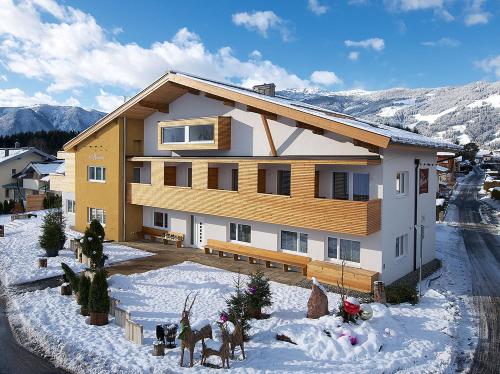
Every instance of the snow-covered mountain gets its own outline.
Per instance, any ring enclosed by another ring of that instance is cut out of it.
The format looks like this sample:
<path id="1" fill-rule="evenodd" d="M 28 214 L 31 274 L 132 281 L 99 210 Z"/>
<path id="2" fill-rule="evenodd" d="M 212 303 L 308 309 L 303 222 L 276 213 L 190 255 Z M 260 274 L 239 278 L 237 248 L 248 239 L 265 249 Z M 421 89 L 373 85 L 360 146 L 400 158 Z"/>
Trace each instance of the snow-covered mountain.
<path id="1" fill-rule="evenodd" d="M 48 131 L 52 130 L 81 131 L 87 128 L 106 114 L 95 110 L 86 110 L 79 107 L 63 106 L 41 105 L 36 106 L 20 107 L 0 107 L 0 135 L 8 135 L 25 132 L 32 132 L 44 130 Z"/>
<path id="2" fill-rule="evenodd" d="M 316 89 L 289 89 L 277 92 L 279 95 L 385 124 L 415 128 L 422 134 L 454 141 L 458 141 L 463 144 L 473 141 L 486 148 L 500 148 L 500 82 L 489 83 L 480 81 L 461 86 L 434 88 L 422 88 L 416 89 L 396 88 L 378 91 L 365 91 L 361 90 L 336 92 Z"/>

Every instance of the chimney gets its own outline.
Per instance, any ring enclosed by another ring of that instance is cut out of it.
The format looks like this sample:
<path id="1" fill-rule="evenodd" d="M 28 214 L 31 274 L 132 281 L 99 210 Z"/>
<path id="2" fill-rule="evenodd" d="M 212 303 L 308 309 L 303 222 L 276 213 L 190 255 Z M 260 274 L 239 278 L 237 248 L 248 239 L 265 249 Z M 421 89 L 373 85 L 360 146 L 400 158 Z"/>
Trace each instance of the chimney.
<path id="1" fill-rule="evenodd" d="M 20 146 L 20 142 L 16 141 L 14 146 L 15 146 L 16 149 L 20 148 L 21 144 Z"/>
<path id="2" fill-rule="evenodd" d="M 274 83 L 264 83 L 266 84 L 257 85 L 253 86 L 253 91 L 257 92 L 264 95 L 271 96 L 275 96 L 275 87 L 276 87 Z"/>

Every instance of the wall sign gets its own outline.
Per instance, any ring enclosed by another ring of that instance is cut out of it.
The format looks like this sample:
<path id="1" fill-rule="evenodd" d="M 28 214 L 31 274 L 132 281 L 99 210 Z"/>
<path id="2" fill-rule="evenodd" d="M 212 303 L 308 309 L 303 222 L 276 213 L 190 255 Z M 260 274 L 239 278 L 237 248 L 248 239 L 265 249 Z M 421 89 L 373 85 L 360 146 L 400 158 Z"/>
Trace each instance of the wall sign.
<path id="1" fill-rule="evenodd" d="M 99 160 L 104 160 L 104 156 L 99 154 L 96 152 L 92 153 L 94 154 L 89 155 L 89 159 L 94 161 Z"/>
<path id="2" fill-rule="evenodd" d="M 419 172 L 419 194 L 428 193 L 429 177 L 429 169 L 427 168 L 425 169 L 420 169 Z"/>

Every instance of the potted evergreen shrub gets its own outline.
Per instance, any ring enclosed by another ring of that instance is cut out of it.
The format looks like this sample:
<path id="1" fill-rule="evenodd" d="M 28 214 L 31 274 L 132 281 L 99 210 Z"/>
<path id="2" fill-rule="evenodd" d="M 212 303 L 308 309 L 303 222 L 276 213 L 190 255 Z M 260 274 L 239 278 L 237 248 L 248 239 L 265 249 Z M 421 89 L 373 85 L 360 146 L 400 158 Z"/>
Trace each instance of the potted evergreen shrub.
<path id="1" fill-rule="evenodd" d="M 106 277 L 106 273 L 104 269 L 97 269 L 91 284 L 90 290 L 88 307 L 90 314 L 90 324 L 93 325 L 100 326 L 108 324 L 108 314 L 110 302 L 108 292 L 108 286 Z"/>
<path id="2" fill-rule="evenodd" d="M 102 241 L 97 233 L 92 231 L 89 227 L 85 231 L 84 236 L 80 241 L 83 254 L 88 257 L 91 261 L 91 267 L 94 271 L 97 267 L 98 268 L 102 267 L 103 261 L 103 246 Z"/>
<path id="3" fill-rule="evenodd" d="M 39 244 L 46 252 L 47 257 L 54 257 L 58 255 L 59 250 L 63 249 L 66 240 L 65 229 L 65 219 L 61 210 L 58 209 L 50 212 L 45 215 L 42 226 L 42 233 L 39 239 Z"/>
<path id="4" fill-rule="evenodd" d="M 61 265 L 64 272 L 64 277 L 66 282 L 69 282 L 72 290 L 75 295 L 78 293 L 79 284 L 80 278 L 66 263 L 62 262 Z"/>
<path id="5" fill-rule="evenodd" d="M 89 296 L 91 284 L 90 279 L 84 274 L 82 274 L 79 280 L 77 298 L 77 302 L 81 307 L 81 315 L 85 316 L 89 316 Z"/>
<path id="6" fill-rule="evenodd" d="M 245 290 L 245 296 L 246 300 L 247 312 L 249 318 L 261 319 L 263 318 L 262 311 L 263 306 L 264 307 L 272 306 L 270 286 L 268 278 L 264 274 L 261 269 L 256 269 L 258 270 L 250 275 L 250 279 L 247 285 L 247 290 Z"/>

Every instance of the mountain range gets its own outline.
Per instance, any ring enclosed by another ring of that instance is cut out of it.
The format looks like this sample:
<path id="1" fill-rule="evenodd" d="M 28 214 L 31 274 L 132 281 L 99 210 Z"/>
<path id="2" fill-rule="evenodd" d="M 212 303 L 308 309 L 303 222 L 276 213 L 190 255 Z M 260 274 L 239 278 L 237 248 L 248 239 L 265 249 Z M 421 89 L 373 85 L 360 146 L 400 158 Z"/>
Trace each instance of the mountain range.
<path id="1" fill-rule="evenodd" d="M 422 134 L 465 144 L 472 141 L 484 148 L 496 149 L 500 147 L 500 82 L 486 82 L 480 81 L 461 86 L 454 86 L 435 88 L 395 88 L 377 91 L 354 90 L 348 91 L 332 91 L 321 89 L 289 89 L 278 91 L 277 95 L 304 102 L 369 120 L 394 126 L 415 129 Z M 103 117 L 105 113 L 95 110 L 88 110 L 77 107 L 65 106 L 37 105 L 28 107 L 20 107 L 0 108 L 0 135 L 9 135 L 22 132 L 59 129 L 69 131 L 82 131 Z"/>

